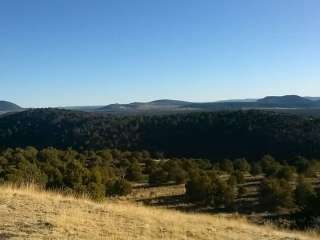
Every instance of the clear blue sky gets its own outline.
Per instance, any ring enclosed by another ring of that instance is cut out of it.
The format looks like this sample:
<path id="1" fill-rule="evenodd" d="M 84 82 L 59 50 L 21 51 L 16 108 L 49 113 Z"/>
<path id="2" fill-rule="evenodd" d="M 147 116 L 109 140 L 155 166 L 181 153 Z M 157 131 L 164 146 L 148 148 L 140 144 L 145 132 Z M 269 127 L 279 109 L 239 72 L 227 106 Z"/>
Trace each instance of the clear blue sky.
<path id="1" fill-rule="evenodd" d="M 26 107 L 80 105 L 102 105 L 117 102 L 145 101 L 164 98 L 198 101 L 209 101 L 232 98 L 261 97 L 267 95 L 293 94 L 320 96 L 320 0 L 111 0 L 1 0 L 0 5 L 0 99 L 12 101 Z"/>

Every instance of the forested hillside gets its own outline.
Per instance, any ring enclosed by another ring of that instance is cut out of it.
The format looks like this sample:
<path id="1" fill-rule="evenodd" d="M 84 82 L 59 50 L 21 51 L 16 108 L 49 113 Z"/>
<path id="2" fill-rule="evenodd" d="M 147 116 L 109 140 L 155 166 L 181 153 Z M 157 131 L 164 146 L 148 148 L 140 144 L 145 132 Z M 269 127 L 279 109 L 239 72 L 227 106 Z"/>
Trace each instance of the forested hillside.
<path id="1" fill-rule="evenodd" d="M 199 157 L 214 159 L 241 157 L 252 159 L 259 158 L 265 154 L 271 154 L 276 157 L 285 158 L 301 155 L 308 157 L 320 157 L 320 119 L 301 117 L 262 111 L 240 111 L 180 114 L 161 116 L 106 116 L 98 114 L 52 109 L 39 109 L 17 113 L 0 118 L 0 144 L 1 148 L 33 146 L 39 148 L 51 146 L 63 149 L 70 147 L 79 150 L 92 150 L 110 148 L 116 148 L 126 150 L 148 150 L 153 153 L 162 153 L 168 156 Z"/>

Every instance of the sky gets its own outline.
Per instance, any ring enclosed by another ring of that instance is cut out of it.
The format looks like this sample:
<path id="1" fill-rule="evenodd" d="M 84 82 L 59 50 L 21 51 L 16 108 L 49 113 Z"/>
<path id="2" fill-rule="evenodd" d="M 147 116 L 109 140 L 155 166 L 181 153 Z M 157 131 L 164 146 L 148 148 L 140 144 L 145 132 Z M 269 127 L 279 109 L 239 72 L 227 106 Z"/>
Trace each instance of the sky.
<path id="1" fill-rule="evenodd" d="M 320 0 L 112 0 L 0 0 L 0 99 L 14 102 L 24 107 L 40 107 L 101 105 L 160 99 L 176 99 L 201 102 L 230 99 L 263 97 L 269 95 L 297 94 L 303 96 L 320 96 Z"/>

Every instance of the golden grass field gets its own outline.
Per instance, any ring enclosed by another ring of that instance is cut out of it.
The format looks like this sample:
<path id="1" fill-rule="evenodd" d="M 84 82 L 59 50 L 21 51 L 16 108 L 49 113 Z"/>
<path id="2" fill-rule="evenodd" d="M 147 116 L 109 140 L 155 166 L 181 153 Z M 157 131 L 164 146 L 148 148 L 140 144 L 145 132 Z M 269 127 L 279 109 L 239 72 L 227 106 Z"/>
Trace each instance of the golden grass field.
<path id="1" fill-rule="evenodd" d="M 77 198 L 56 193 L 41 191 L 32 186 L 19 189 L 11 186 L 1 186 L 0 191 L 0 239 L 115 239 L 127 240 L 134 239 L 144 240 L 171 239 L 175 240 L 182 239 L 239 240 L 264 240 L 271 239 L 294 240 L 303 240 L 320 239 L 315 233 L 302 233 L 278 230 L 269 226 L 257 226 L 249 223 L 243 218 L 225 218 L 221 216 L 198 214 L 190 214 L 169 210 L 147 207 L 124 201 L 107 201 L 103 203 L 96 203 L 84 198 Z"/>

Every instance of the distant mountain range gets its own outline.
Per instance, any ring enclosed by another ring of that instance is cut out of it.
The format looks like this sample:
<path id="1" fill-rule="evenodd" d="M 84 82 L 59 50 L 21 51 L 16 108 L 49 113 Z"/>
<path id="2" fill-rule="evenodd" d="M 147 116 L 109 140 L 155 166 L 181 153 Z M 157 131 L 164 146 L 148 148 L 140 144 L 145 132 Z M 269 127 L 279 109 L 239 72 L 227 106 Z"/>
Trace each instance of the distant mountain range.
<path id="1" fill-rule="evenodd" d="M 307 99 L 314 101 L 320 100 L 320 97 L 304 97 Z"/>
<path id="2" fill-rule="evenodd" d="M 168 113 L 200 111 L 238 110 L 245 109 L 286 109 L 290 110 L 295 109 L 315 109 L 316 111 L 320 110 L 320 97 L 303 97 L 296 95 L 286 95 L 284 96 L 269 96 L 259 99 L 245 99 L 227 100 L 212 102 L 207 102 L 199 103 L 176 100 L 164 99 L 148 102 L 135 102 L 127 104 L 112 104 L 105 106 L 89 106 L 67 107 L 59 107 L 64 109 L 81 111 L 125 114 L 146 113 Z M 0 101 L 0 113 L 19 111 L 24 110 L 23 108 L 13 103 L 5 101 Z"/>
<path id="3" fill-rule="evenodd" d="M 136 102 L 128 104 L 111 104 L 106 106 L 99 109 L 99 111 L 114 112 L 130 112 L 135 111 L 133 112 L 140 111 L 155 111 L 159 110 L 164 111 L 175 111 L 182 110 L 188 105 L 193 104 L 190 102 L 181 101 L 177 100 L 172 100 L 164 99 L 162 100 L 158 100 L 150 102 Z"/>
<path id="4" fill-rule="evenodd" d="M 260 99 L 227 100 L 223 101 L 201 103 L 197 103 L 166 99 L 149 102 L 137 102 L 126 104 L 113 104 L 97 109 L 97 111 L 107 112 L 112 113 L 128 113 L 151 112 L 172 112 L 195 111 L 209 111 L 228 110 L 251 109 L 298 109 L 307 109 L 320 108 L 320 98 L 312 97 L 301 97 L 297 95 L 286 95 L 284 96 L 268 96 L 264 98 Z"/>

